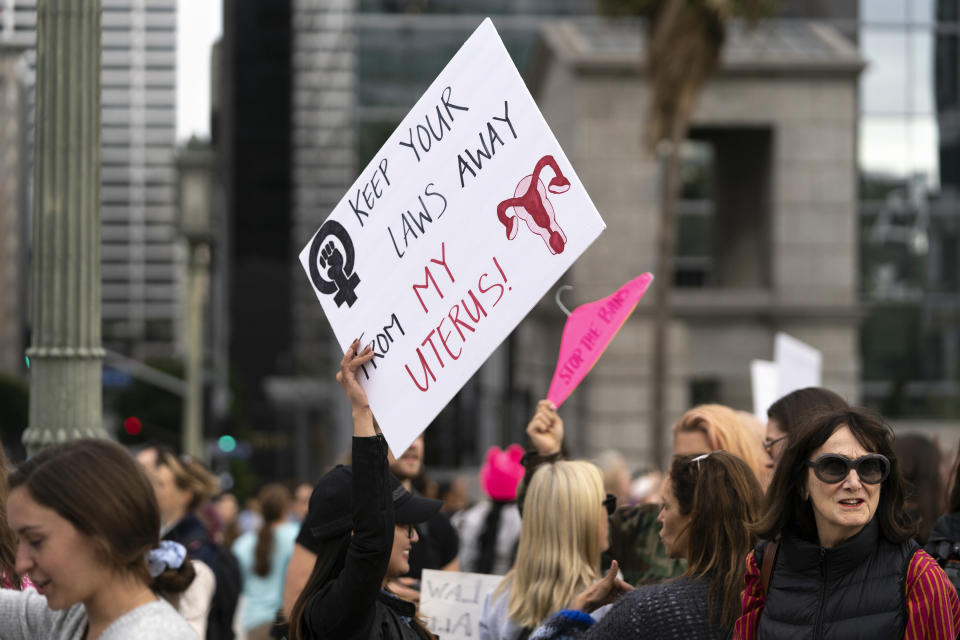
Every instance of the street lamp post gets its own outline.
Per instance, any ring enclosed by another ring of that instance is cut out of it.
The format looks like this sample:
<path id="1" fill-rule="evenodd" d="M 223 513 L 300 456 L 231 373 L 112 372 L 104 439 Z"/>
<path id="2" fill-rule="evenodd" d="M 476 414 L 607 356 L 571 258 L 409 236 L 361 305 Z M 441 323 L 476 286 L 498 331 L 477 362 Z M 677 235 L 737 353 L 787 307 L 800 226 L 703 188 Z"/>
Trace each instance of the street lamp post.
<path id="1" fill-rule="evenodd" d="M 185 368 L 187 389 L 183 407 L 182 442 L 182 452 L 198 459 L 204 458 L 203 418 L 204 311 L 209 283 L 210 249 L 213 237 L 212 206 L 212 178 L 213 154 L 207 143 L 192 138 L 178 153 L 179 190 L 178 225 L 180 232 L 188 244 L 187 295 L 185 333 Z"/>
<path id="2" fill-rule="evenodd" d="M 104 353 L 101 343 L 100 220 L 100 0 L 40 0 L 37 4 L 36 81 L 33 241 L 31 265 L 31 345 L 27 352 L 31 371 L 29 426 L 21 438 L 30 456 L 47 447 L 80 437 L 107 437 L 102 424 L 101 371 Z"/>

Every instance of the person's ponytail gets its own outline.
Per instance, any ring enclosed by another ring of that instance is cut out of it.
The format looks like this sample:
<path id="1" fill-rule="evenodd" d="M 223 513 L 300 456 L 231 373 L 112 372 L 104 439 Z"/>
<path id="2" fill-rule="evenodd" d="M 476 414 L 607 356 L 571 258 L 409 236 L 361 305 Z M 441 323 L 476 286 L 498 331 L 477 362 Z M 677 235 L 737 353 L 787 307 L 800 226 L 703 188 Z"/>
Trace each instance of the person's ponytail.
<path id="1" fill-rule="evenodd" d="M 163 598 L 176 608 L 179 603 L 179 597 L 192 583 L 196 576 L 192 561 L 186 560 L 177 568 L 168 568 L 158 575 L 153 577 L 149 586 L 158 595 Z"/>
<path id="2" fill-rule="evenodd" d="M 261 505 L 262 524 L 258 533 L 254 556 L 254 574 L 265 578 L 271 571 L 271 558 L 274 539 L 274 527 L 284 520 L 291 502 L 291 497 L 288 487 L 278 483 L 272 483 L 263 487 L 258 494 L 258 498 Z"/>
<path id="3" fill-rule="evenodd" d="M 271 558 L 271 554 L 273 543 L 273 524 L 264 522 L 259 530 L 254 555 L 254 573 L 262 577 L 266 577 L 270 572 Z"/>

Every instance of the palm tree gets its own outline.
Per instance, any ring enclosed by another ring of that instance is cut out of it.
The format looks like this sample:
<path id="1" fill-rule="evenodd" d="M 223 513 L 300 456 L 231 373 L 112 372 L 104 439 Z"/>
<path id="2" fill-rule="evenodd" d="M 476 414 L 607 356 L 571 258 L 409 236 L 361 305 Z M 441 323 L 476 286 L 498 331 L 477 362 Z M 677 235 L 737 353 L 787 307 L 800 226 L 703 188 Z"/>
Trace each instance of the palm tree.
<path id="1" fill-rule="evenodd" d="M 651 461 L 659 466 L 664 450 L 663 434 L 665 385 L 668 378 L 667 329 L 671 313 L 676 209 L 680 186 L 680 152 L 700 90 L 718 65 L 725 38 L 727 24 L 732 16 L 739 15 L 751 21 L 770 15 L 776 7 L 776 0 L 599 0 L 600 11 L 611 16 L 643 16 L 646 34 L 645 64 L 648 81 L 651 87 L 651 100 L 644 133 L 646 145 L 659 158 L 663 167 L 663 193 L 656 272 L 658 279 L 653 289 L 655 313 L 651 373 Z"/>

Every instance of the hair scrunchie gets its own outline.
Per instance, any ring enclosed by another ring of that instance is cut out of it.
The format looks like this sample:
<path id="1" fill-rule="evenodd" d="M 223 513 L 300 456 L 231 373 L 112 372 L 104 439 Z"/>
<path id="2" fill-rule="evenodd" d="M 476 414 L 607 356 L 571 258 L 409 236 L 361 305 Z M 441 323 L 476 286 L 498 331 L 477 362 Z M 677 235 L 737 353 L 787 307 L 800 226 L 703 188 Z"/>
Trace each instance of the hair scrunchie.
<path id="1" fill-rule="evenodd" d="M 183 545 L 177 542 L 168 540 L 163 540 L 158 547 L 148 552 L 146 557 L 149 569 L 150 577 L 156 578 L 168 569 L 179 569 L 182 565 L 187 555 L 187 550 Z"/>

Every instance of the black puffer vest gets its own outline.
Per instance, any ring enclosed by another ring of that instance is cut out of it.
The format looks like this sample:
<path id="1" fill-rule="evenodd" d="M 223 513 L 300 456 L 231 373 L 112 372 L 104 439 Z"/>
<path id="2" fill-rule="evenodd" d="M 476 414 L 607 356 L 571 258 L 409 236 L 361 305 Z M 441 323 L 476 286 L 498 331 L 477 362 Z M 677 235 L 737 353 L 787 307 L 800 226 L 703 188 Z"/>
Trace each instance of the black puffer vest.
<path id="1" fill-rule="evenodd" d="M 912 539 L 900 545 L 888 542 L 882 535 L 875 517 L 860 533 L 837 547 L 827 549 L 785 532 L 778 549 L 764 609 L 759 626 L 758 639 L 797 640 L 801 639 L 848 640 L 863 639 L 867 640 L 902 639 L 906 628 L 907 617 L 905 587 L 907 569 L 911 558 L 919 547 Z"/>

